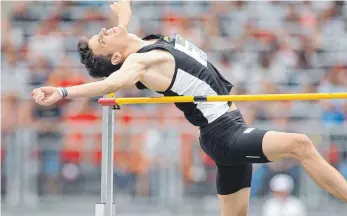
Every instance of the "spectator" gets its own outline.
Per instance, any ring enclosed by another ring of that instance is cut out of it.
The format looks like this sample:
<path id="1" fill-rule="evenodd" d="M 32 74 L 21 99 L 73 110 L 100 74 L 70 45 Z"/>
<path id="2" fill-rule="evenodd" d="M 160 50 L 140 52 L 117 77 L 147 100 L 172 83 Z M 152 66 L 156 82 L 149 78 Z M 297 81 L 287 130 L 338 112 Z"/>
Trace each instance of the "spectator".
<path id="1" fill-rule="evenodd" d="M 29 65 L 30 72 L 31 72 L 27 81 L 27 83 L 30 87 L 31 88 L 35 88 L 43 85 L 47 80 L 50 73 L 51 66 L 50 65 L 46 58 L 42 57 L 37 57 L 37 58 L 31 61 Z"/>
<path id="2" fill-rule="evenodd" d="M 328 71 L 319 88 L 318 87 L 318 92 L 327 92 L 325 93 L 334 92 L 343 92 L 346 88 L 343 84 L 343 80 L 341 80 L 341 75 L 343 75 L 344 71 L 343 67 L 335 66 Z M 325 123 L 329 125 L 334 124 L 340 124 L 344 122 L 344 117 L 342 111 L 343 100 L 332 100 L 328 101 L 324 101 L 320 103 L 323 105 L 324 110 L 322 118 Z"/>
<path id="3" fill-rule="evenodd" d="M 67 86 L 83 84 L 86 80 L 86 79 L 82 74 L 82 73 L 78 71 L 76 67 L 76 63 L 71 62 L 71 60 L 67 57 L 63 57 L 61 61 L 57 63 L 57 64 L 52 73 L 48 75 L 47 81 L 49 85 L 66 87 Z"/>
<path id="4" fill-rule="evenodd" d="M 339 170 L 346 180 L 347 178 L 347 151 L 345 151 L 344 153 L 343 151 L 343 156 L 344 160 L 339 164 Z"/>
<path id="5" fill-rule="evenodd" d="M 345 119 L 344 115 L 342 111 L 332 104 L 328 102 L 322 102 L 323 108 L 324 108 L 324 112 L 322 118 L 323 122 L 328 126 L 332 126 L 344 123 Z"/>
<path id="6" fill-rule="evenodd" d="M 81 185 L 86 178 L 81 171 L 81 167 L 83 167 L 83 161 L 87 161 L 89 162 L 92 157 L 88 157 L 92 150 L 97 150 L 91 146 L 100 146 L 101 142 L 96 139 L 96 135 L 88 133 L 91 128 L 95 128 L 99 120 L 99 116 L 97 112 L 95 101 L 89 100 L 79 100 L 65 104 L 63 118 L 64 128 L 69 132 L 62 134 L 62 146 L 57 150 L 60 154 L 61 174 L 64 192 L 80 192 L 82 187 L 77 187 L 77 185 Z M 58 77 L 57 81 L 60 81 Z"/>
<path id="7" fill-rule="evenodd" d="M 33 117 L 37 127 L 38 131 L 37 135 L 38 137 L 38 145 L 40 149 L 41 165 L 41 180 L 42 182 L 40 190 L 45 193 L 52 194 L 59 193 L 59 175 L 60 167 L 59 154 L 58 150 L 61 146 L 61 133 L 58 129 L 58 123 L 61 121 L 62 113 L 61 109 L 58 104 L 57 106 L 47 107 L 36 106 L 33 111 Z"/>
<path id="8" fill-rule="evenodd" d="M 262 216 L 306 216 L 306 211 L 305 206 L 302 201 L 295 197 L 291 196 L 291 194 L 293 187 L 293 180 L 288 175 L 280 174 L 273 177 L 270 182 L 270 188 L 272 192 L 272 197 L 265 202 L 262 212 Z"/>
<path id="9" fill-rule="evenodd" d="M 343 111 L 344 119 L 346 123 L 347 121 L 347 102 L 345 102 L 342 109 Z"/>
<path id="10" fill-rule="evenodd" d="M 29 51 L 30 55 L 29 56 L 30 60 L 34 60 L 38 58 L 43 57 L 47 58 L 51 64 L 55 64 L 61 60 L 64 55 L 64 39 L 61 31 L 58 27 L 58 17 L 51 16 L 40 24 L 37 30 L 32 37 L 30 37 L 28 42 L 29 46 Z"/>
<path id="11" fill-rule="evenodd" d="M 301 38 L 301 49 L 298 54 L 299 59 L 298 60 L 298 64 L 299 68 L 304 69 L 309 69 L 316 68 L 318 65 L 318 58 L 316 44 L 312 40 L 311 38 L 313 37 L 307 37 L 305 36 Z"/>
<path id="12" fill-rule="evenodd" d="M 29 9 L 33 6 L 32 5 L 30 2 L 26 2 L 22 1 L 24 2 L 17 2 L 15 6 L 11 15 L 11 20 L 14 21 L 35 21 L 39 18 Z"/>

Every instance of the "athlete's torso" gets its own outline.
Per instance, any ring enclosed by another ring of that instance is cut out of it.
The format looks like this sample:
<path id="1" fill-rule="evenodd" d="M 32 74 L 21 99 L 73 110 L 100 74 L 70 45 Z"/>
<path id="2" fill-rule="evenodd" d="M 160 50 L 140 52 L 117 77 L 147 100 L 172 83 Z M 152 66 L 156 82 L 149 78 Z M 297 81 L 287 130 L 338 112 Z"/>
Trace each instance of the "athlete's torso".
<path id="1" fill-rule="evenodd" d="M 140 79 L 140 83 L 137 83 L 137 86 L 141 89 L 142 84 L 143 85 L 152 90 L 158 92 L 165 92 L 169 87 L 172 81 L 175 71 L 175 60 L 173 56 L 168 52 L 163 50 L 154 50 L 150 52 L 155 52 L 155 55 L 158 55 L 167 60 L 162 62 L 149 67 L 148 66 L 147 72 L 142 74 Z"/>
<path id="2" fill-rule="evenodd" d="M 138 53 L 148 52 L 154 50 L 163 50 L 163 55 L 172 55 L 167 57 L 173 59 L 169 61 L 155 66 L 155 70 L 151 71 L 151 69 L 141 77 L 140 82 L 136 83 L 137 88 L 142 89 L 148 88 L 166 96 L 198 96 L 225 95 L 229 94 L 233 86 L 226 80 L 222 77 L 218 71 L 208 60 L 207 54 L 182 37 L 178 35 L 170 37 L 165 37 L 161 35 L 149 35 L 143 40 L 157 40 L 156 42 L 140 49 Z M 176 107 L 182 111 L 189 122 L 196 126 L 204 126 L 212 122 L 229 110 L 230 103 L 226 102 L 210 103 L 212 102 L 196 102 L 194 103 L 175 103 Z"/>

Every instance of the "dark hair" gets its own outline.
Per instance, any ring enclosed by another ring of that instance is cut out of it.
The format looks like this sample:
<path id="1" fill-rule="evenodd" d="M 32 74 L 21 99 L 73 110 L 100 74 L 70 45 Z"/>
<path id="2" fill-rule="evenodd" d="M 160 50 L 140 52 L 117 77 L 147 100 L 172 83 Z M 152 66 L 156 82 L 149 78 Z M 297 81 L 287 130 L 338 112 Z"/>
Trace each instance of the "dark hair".
<path id="1" fill-rule="evenodd" d="M 102 78 L 107 77 L 114 72 L 120 69 L 121 65 L 122 64 L 113 65 L 109 57 L 102 56 L 98 56 L 94 55 L 92 51 L 89 47 L 87 38 L 83 38 L 81 39 L 80 39 L 77 45 L 77 49 L 80 56 L 81 63 L 83 63 L 91 76 L 94 78 Z"/>

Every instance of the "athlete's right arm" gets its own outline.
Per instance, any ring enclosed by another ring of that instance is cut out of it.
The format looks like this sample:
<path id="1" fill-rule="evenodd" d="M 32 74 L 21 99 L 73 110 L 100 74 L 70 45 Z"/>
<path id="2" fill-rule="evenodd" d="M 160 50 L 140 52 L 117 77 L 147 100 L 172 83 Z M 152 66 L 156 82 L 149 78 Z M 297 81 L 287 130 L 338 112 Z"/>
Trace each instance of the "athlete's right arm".
<path id="1" fill-rule="evenodd" d="M 132 54 L 126 59 L 119 70 L 113 73 L 108 77 L 106 79 L 90 83 L 74 86 L 68 87 L 66 88 L 67 92 L 67 98 L 74 98 L 89 97 L 102 96 L 107 94 L 116 92 L 122 88 L 133 86 L 139 79 L 141 75 L 145 72 L 147 67 L 142 63 L 138 59 L 137 54 Z"/>
<path id="2" fill-rule="evenodd" d="M 37 103 L 44 106 L 48 106 L 53 104 L 65 97 L 70 99 L 74 98 L 89 97 L 102 96 L 111 93 L 116 92 L 122 88 L 133 86 L 140 80 L 141 75 L 145 73 L 150 65 L 154 63 L 159 63 L 165 59 L 157 56 L 155 59 L 152 51 L 148 53 L 136 53 L 129 56 L 124 62 L 121 68 L 117 72 L 113 73 L 108 77 L 106 79 L 94 82 L 84 84 L 80 85 L 72 86 L 65 88 L 60 88 L 49 86 L 38 88 L 33 90 L 31 94 Z"/>

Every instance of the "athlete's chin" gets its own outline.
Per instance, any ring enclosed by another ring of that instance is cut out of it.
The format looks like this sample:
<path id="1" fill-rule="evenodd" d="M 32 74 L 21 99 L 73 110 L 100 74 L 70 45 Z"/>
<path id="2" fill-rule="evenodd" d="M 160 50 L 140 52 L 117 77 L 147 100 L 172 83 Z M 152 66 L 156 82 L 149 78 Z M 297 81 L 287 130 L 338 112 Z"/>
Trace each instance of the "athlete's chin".
<path id="1" fill-rule="evenodd" d="M 112 34 L 116 35 L 120 34 L 122 30 L 121 29 L 120 27 L 115 27 L 111 29 L 113 30 Z"/>
<path id="2" fill-rule="evenodd" d="M 127 30 L 125 28 L 121 27 L 116 27 L 112 28 L 113 30 L 113 34 L 116 35 L 123 35 L 127 34 Z"/>

